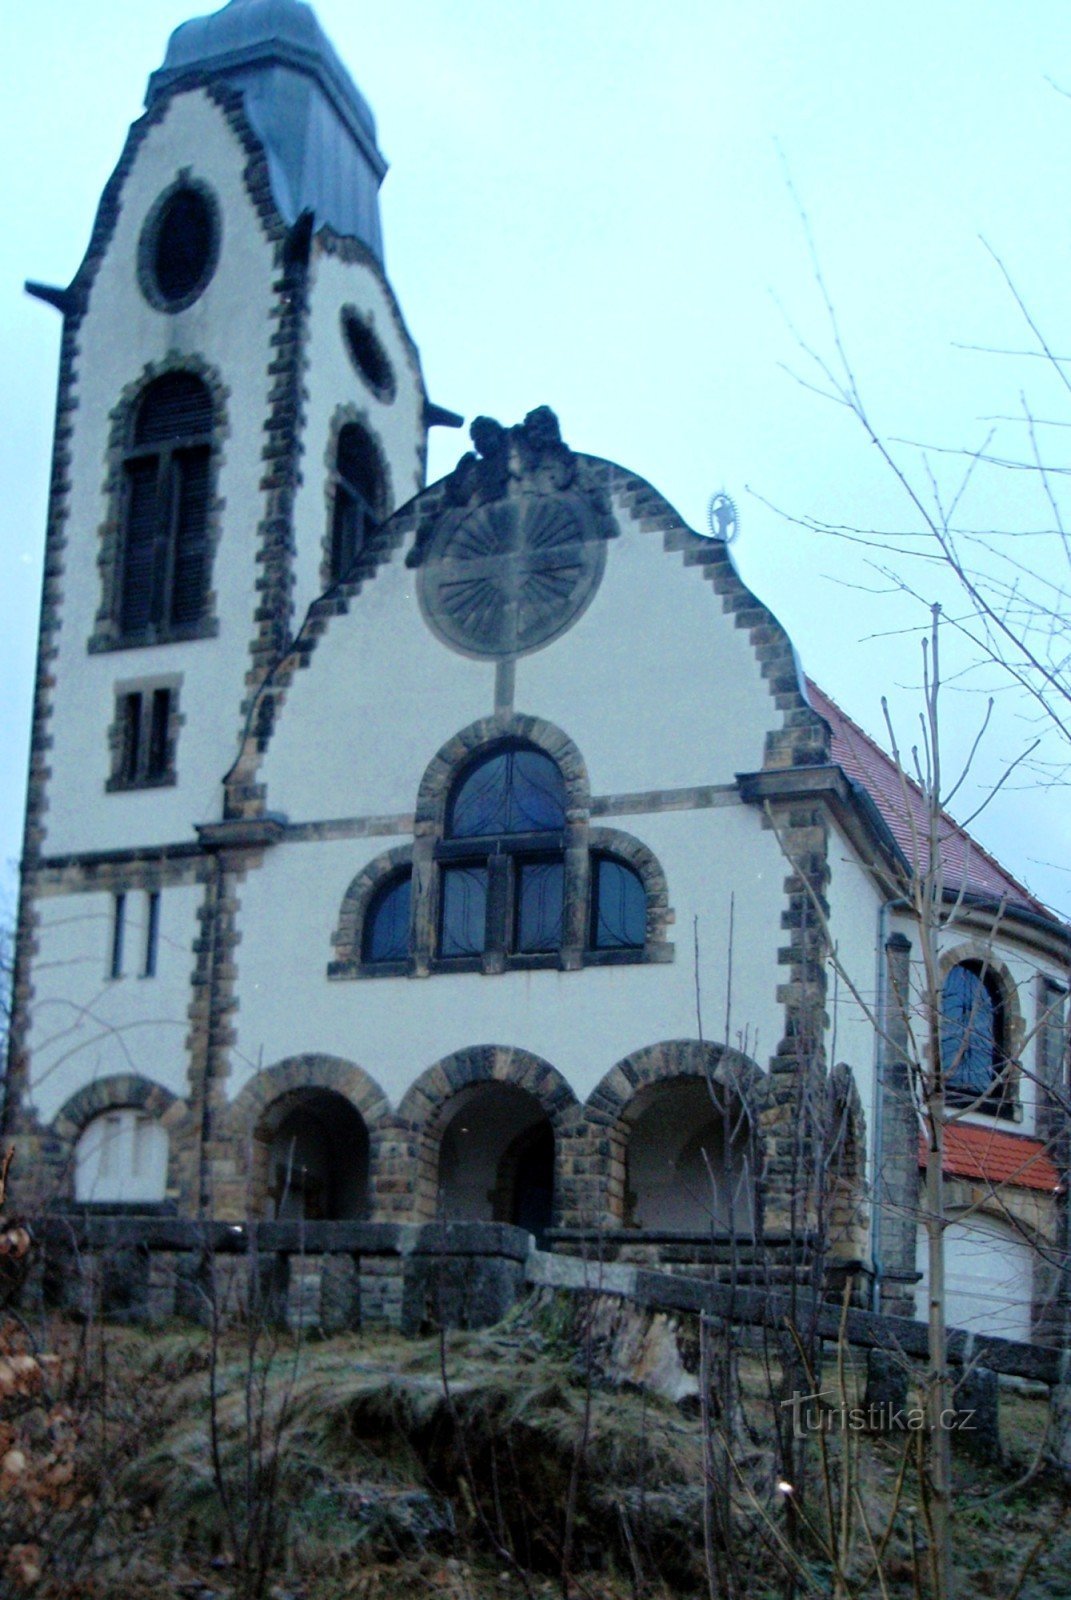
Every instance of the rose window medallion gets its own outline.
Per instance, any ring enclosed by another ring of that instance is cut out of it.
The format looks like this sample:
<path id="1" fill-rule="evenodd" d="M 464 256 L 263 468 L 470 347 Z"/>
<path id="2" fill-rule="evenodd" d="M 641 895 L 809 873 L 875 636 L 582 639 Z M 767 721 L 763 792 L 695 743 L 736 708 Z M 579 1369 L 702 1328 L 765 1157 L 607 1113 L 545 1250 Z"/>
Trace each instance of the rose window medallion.
<path id="1" fill-rule="evenodd" d="M 419 573 L 418 588 L 423 613 L 433 632 L 446 644 L 466 655 L 484 658 L 512 657 L 536 650 L 553 641 L 578 619 L 595 594 L 605 566 L 605 542 L 594 529 L 588 504 L 581 495 L 565 493 L 556 495 L 520 495 L 445 514 L 432 537 Z"/>

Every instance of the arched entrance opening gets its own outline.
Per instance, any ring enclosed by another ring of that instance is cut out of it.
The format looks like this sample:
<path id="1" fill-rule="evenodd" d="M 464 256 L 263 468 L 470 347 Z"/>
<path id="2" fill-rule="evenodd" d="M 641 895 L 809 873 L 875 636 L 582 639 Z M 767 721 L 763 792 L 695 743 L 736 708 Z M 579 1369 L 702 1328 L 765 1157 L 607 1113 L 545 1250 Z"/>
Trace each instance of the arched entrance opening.
<path id="1" fill-rule="evenodd" d="M 439 1145 L 437 1210 L 444 1221 L 475 1220 L 508 1222 L 524 1228 L 541 1242 L 553 1219 L 555 1142 L 552 1123 L 535 1096 L 512 1084 L 492 1081 L 472 1085 L 458 1092 L 445 1106 Z"/>
<path id="2" fill-rule="evenodd" d="M 741 1097 L 732 1089 L 698 1076 L 655 1083 L 640 1091 L 627 1111 L 625 1225 L 647 1231 L 694 1234 L 717 1233 L 750 1233 L 753 1229 L 755 1176 L 751 1121 Z"/>
<path id="3" fill-rule="evenodd" d="M 272 1103 L 265 1114 L 259 1136 L 267 1151 L 264 1213 L 279 1220 L 359 1220 L 368 1214 L 369 1134 L 363 1118 L 342 1094 L 326 1089 L 297 1090 Z"/>

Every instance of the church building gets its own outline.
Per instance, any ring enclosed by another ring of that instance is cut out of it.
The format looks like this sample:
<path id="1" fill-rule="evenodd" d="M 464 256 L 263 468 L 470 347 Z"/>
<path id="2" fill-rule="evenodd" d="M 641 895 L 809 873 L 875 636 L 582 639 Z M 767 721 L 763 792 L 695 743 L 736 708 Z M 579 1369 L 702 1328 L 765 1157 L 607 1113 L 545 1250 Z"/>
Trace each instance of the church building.
<path id="1" fill-rule="evenodd" d="M 538 395 L 525 419 L 475 419 L 447 478 L 425 482 L 428 429 L 462 423 L 426 394 L 419 352 L 384 271 L 377 195 L 386 170 L 370 108 L 302 0 L 236 0 L 176 29 L 102 197 L 85 258 L 68 288 L 27 285 L 63 322 L 5 1115 L 22 1207 L 187 1218 L 510 1222 L 548 1248 L 704 1271 L 790 1272 L 824 1239 L 869 1304 L 914 1314 L 921 1136 L 908 1048 L 924 981 L 918 918 L 889 882 L 909 879 L 925 803 L 878 747 L 803 675 L 790 638 L 735 571 L 728 540 L 690 530 L 658 490 L 621 464 L 588 455 Z M 1045 1335 L 1060 1219 L 1069 931 L 947 817 L 941 845 L 949 912 L 939 954 L 948 1097 L 963 1112 L 947 1138 L 954 1320 L 1021 1338 Z"/>

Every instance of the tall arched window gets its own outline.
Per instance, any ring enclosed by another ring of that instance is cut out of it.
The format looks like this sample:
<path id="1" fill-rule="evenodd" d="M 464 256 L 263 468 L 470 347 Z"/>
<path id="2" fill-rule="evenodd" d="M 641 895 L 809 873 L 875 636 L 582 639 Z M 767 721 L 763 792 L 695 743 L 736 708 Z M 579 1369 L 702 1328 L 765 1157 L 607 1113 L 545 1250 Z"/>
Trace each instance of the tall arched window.
<path id="1" fill-rule="evenodd" d="M 999 983 L 981 962 L 969 961 L 952 966 L 942 987 L 941 1046 L 942 1066 L 949 1098 L 960 1104 L 982 1099 L 981 1110 L 1004 1110 L 1007 1100 L 1004 1011 Z"/>
<path id="2" fill-rule="evenodd" d="M 377 447 L 372 437 L 360 424 L 349 422 L 340 429 L 336 446 L 332 516 L 330 562 L 330 581 L 339 581 L 345 578 L 363 548 L 370 529 L 382 518 L 384 511 L 384 480 Z"/>
<path id="3" fill-rule="evenodd" d="M 148 386 L 136 408 L 124 462 L 125 477 L 118 592 L 118 622 L 121 639 L 134 643 L 180 635 L 203 620 L 208 590 L 213 406 L 207 386 L 191 372 L 168 372 Z"/>
<path id="4" fill-rule="evenodd" d="M 497 747 L 464 770 L 448 802 L 445 837 L 438 848 L 440 863 L 439 955 L 446 958 L 479 957 L 486 951 L 530 955 L 547 954 L 560 950 L 563 936 L 565 792 L 562 774 L 553 760 L 538 750 L 516 744 Z"/>

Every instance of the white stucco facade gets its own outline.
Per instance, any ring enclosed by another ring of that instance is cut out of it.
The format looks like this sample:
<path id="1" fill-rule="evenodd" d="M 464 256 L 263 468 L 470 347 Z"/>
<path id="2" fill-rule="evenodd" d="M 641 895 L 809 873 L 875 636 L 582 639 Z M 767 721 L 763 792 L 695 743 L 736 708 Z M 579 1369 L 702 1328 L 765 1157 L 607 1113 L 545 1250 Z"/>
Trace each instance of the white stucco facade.
<path id="1" fill-rule="evenodd" d="M 274 256 L 243 180 L 246 156 L 218 106 L 197 92 L 175 98 L 164 119 L 148 131 L 125 183 L 116 226 L 97 273 L 79 334 L 71 456 L 69 525 L 77 533 L 66 546 L 52 716 L 55 740 L 66 757 L 52 772 L 46 828 L 51 854 L 167 843 L 192 836 L 194 824 L 218 819 L 222 804 L 221 776 L 235 756 L 240 733 L 238 688 L 246 667 L 256 601 L 256 533 L 264 513 L 261 464 L 268 399 L 272 327 L 264 311 L 270 303 Z M 155 645 L 151 650 L 88 652 L 102 598 L 101 528 L 117 511 L 105 489 L 114 413 L 125 393 L 158 365 L 189 357 L 215 375 L 221 390 L 220 440 L 214 465 L 216 497 L 223 502 L 223 527 L 212 566 L 210 610 L 219 623 L 216 637 Z M 138 291 L 136 275 L 140 234 L 159 195 L 186 167 L 216 195 L 223 219 L 217 269 L 198 301 L 177 315 L 155 309 Z M 175 787 L 146 793 L 107 793 L 111 762 L 107 733 L 115 717 L 115 687 L 122 681 L 178 675 L 181 726 Z M 220 715 L 220 692 L 229 689 L 229 717 Z"/>
<path id="2" fill-rule="evenodd" d="M 314 206 L 287 214 L 236 85 L 222 68 L 169 84 L 133 131 L 75 285 L 52 296 L 66 317 L 22 917 L 12 1114 L 66 1198 L 241 1214 L 427 1220 L 437 1212 L 570 1230 L 698 1236 L 812 1215 L 827 1130 L 804 1127 L 835 1080 L 849 1154 L 841 1180 L 852 1232 L 840 1255 L 869 1270 L 869 1227 L 889 1110 L 891 939 L 914 1001 L 922 994 L 917 928 L 882 876 L 896 851 L 887 820 L 847 774 L 832 723 L 814 709 L 785 631 L 737 576 L 727 545 L 691 532 L 657 491 L 621 466 L 584 455 L 543 406 L 509 429 L 482 418 L 452 475 L 424 486 L 427 426 L 448 419 L 426 397 L 418 355 L 378 260 L 378 232 L 343 238 Z M 1016 1051 L 1015 1113 L 967 1118 L 1018 1138 L 1046 1136 L 1067 972 L 1067 931 L 1025 905 L 1004 919 L 982 903 L 958 909 L 941 947 L 946 966 L 996 973 L 1003 1071 Z M 131 508 L 139 448 L 132 423 L 147 385 L 174 372 L 195 378 L 211 396 L 211 435 L 164 434 L 150 530 L 157 587 L 172 581 L 184 538 L 206 537 L 210 563 L 201 610 L 187 629 L 125 630 L 120 596 L 143 533 Z M 207 194 L 216 232 L 189 293 L 162 292 L 154 221 L 172 191 Z M 130 762 L 125 741 L 161 686 L 171 699 L 165 763 Z M 481 773 L 506 796 L 486 824 L 461 826 L 455 813 L 464 785 Z M 375 483 L 341 483 L 343 429 L 359 429 Z M 900 1212 L 917 1174 L 915 1105 L 896 1153 Z M 208 457 L 207 511 L 181 501 L 190 450 Z M 476 898 L 460 935 L 448 909 L 450 884 Z M 914 1229 L 895 1280 L 905 1302 L 914 1296 Z M 347 317 L 373 342 L 373 372 L 355 355 Z M 518 823 L 524 762 L 536 800 Z M 721 1187 L 706 1203 L 696 1190 L 716 1165 Z M 385 903 L 400 926 L 373 938 Z M 740 1126 L 719 1125 L 729 1104 L 746 1110 Z M 804 1147 L 811 1166 L 801 1179 L 790 1156 Z"/>

